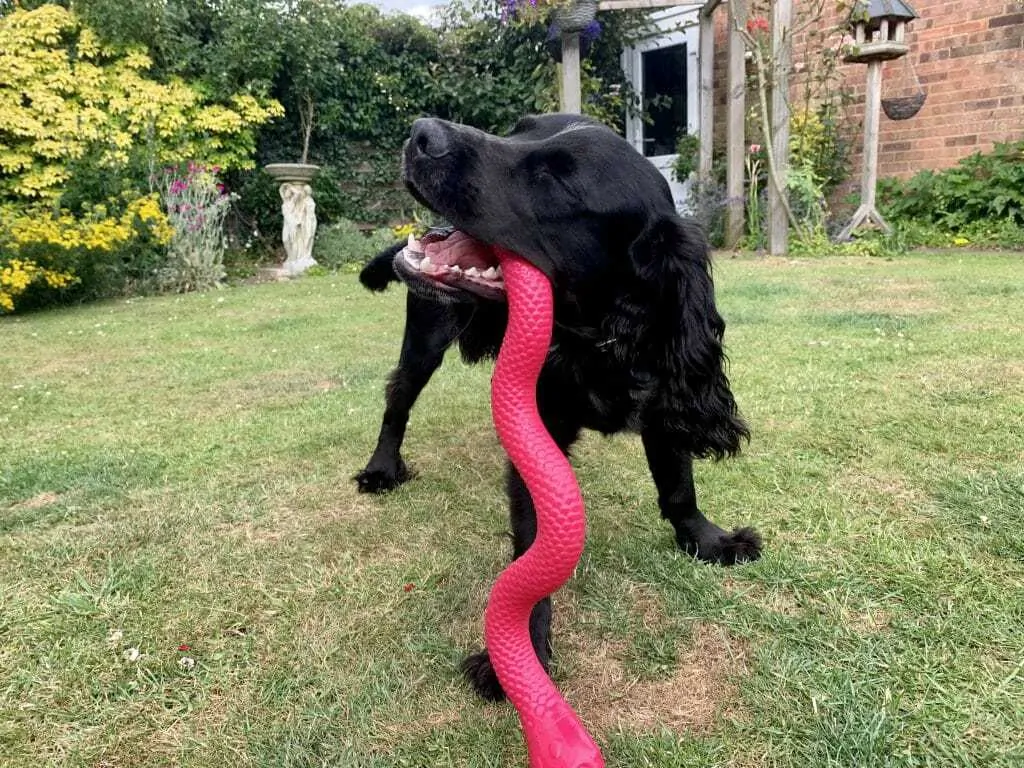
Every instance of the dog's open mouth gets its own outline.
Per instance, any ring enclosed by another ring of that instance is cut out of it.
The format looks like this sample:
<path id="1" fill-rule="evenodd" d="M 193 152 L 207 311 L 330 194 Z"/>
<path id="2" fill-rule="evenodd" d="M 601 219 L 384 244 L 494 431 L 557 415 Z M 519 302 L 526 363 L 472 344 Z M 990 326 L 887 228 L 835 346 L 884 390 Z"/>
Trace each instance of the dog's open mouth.
<path id="1" fill-rule="evenodd" d="M 438 293 L 456 298 L 464 291 L 489 299 L 496 300 L 505 300 L 505 288 L 499 262 L 490 246 L 459 230 L 445 229 L 431 231 L 419 239 L 410 235 L 407 246 L 396 256 L 394 264 L 397 272 L 411 287 L 426 284 L 432 293 Z"/>

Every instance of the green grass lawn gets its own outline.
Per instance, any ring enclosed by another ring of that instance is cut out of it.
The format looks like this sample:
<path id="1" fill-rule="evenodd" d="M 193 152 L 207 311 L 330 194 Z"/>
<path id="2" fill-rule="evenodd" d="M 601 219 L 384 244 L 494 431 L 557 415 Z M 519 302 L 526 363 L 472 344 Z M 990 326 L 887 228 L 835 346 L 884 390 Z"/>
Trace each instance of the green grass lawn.
<path id="1" fill-rule="evenodd" d="M 526 765 L 515 713 L 475 701 L 456 673 L 459 659 L 479 644 L 485 592 L 508 556 L 502 461 L 488 416 L 489 367 L 466 368 L 452 357 L 426 391 L 413 417 L 405 452 L 419 477 L 389 497 L 360 497 L 350 479 L 368 457 L 378 430 L 384 380 L 398 355 L 404 291 L 370 296 L 347 273 L 196 295 L 116 302 L 0 320 L 0 766 L 18 766 L 304 766 L 501 768 Z M 755 436 L 742 458 L 697 468 L 704 510 L 723 526 L 754 523 L 765 537 L 765 557 L 734 570 L 702 565 L 679 553 L 658 509 L 638 438 L 585 436 L 574 456 L 591 521 L 587 549 L 576 577 L 556 598 L 556 678 L 616 768 L 750 766 L 1022 766 L 1024 757 L 1024 263 L 1019 255 L 963 254 L 839 260 L 720 259 L 716 273 L 735 390 Z"/>

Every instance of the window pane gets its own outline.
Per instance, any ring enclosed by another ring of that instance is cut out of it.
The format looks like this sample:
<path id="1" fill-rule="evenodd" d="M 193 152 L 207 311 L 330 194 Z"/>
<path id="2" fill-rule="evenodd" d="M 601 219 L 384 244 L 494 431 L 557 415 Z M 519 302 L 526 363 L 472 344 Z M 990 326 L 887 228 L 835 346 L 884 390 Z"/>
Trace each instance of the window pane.
<path id="1" fill-rule="evenodd" d="M 687 130 L 686 45 L 681 44 L 661 49 L 642 53 L 643 85 L 644 106 L 653 123 L 643 125 L 643 139 L 644 155 L 649 157 L 663 155 L 675 154 L 677 137 Z"/>

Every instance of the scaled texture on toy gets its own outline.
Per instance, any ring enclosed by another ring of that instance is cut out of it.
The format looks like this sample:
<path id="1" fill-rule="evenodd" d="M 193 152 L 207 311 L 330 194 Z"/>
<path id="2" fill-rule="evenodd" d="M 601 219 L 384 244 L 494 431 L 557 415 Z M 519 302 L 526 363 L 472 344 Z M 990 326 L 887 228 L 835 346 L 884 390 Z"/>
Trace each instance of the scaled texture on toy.
<path id="1" fill-rule="evenodd" d="M 569 704 L 564 700 L 538 660 L 530 639 L 529 618 L 534 605 L 561 587 L 570 578 L 583 551 L 585 535 L 584 505 L 576 479 L 566 458 L 547 431 L 539 414 L 536 398 L 537 381 L 548 352 L 553 324 L 553 299 L 551 286 L 545 274 L 513 253 L 497 247 L 509 305 L 509 321 L 492 380 L 492 412 L 499 439 L 529 489 L 537 513 L 537 536 L 532 546 L 501 573 L 491 593 L 485 615 L 485 635 L 493 667 L 506 694 L 519 713 L 532 768 L 601 768 L 604 764 L 600 751 Z"/>

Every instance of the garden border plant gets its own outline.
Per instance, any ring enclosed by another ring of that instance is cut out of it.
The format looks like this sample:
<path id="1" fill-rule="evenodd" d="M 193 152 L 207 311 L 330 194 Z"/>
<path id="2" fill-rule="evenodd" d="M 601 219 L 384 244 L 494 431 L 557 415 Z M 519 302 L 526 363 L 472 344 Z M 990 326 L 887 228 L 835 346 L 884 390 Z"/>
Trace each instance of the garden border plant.
<path id="1" fill-rule="evenodd" d="M 71 298 L 91 298 L 159 287 L 172 230 L 159 206 L 150 178 L 154 165 L 183 158 L 235 167 L 252 166 L 256 128 L 282 113 L 279 103 L 243 93 L 227 96 L 221 104 L 210 101 L 197 89 L 174 77 L 160 83 L 147 75 L 153 61 L 141 49 L 107 44 L 72 12 L 58 5 L 45 4 L 33 10 L 15 8 L 0 16 L 0 70 L 8 74 L 0 85 L 0 271 L 4 274 L 0 306 L 5 311 Z"/>
<path id="2" fill-rule="evenodd" d="M 890 178 L 879 182 L 879 200 L 885 215 L 912 245 L 947 246 L 983 245 L 1014 248 L 1024 247 L 1024 140 L 1015 142 L 998 143 L 988 152 L 976 152 L 960 160 L 954 167 L 938 171 L 924 170 L 905 180 Z"/>

